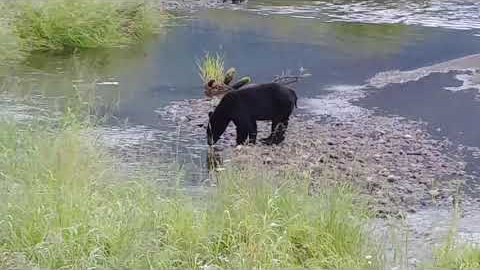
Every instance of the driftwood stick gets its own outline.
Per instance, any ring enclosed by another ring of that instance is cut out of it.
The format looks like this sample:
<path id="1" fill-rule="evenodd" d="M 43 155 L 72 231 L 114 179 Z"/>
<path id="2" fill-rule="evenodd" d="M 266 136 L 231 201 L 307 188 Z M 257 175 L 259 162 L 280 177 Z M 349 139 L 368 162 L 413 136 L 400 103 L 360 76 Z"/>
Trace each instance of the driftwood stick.
<path id="1" fill-rule="evenodd" d="M 275 76 L 274 80 L 272 81 L 275 83 L 279 83 L 285 85 L 291 84 L 295 83 L 299 81 L 299 79 L 311 76 L 311 74 L 301 74 L 303 75 L 293 76 L 287 75 L 279 76 Z"/>

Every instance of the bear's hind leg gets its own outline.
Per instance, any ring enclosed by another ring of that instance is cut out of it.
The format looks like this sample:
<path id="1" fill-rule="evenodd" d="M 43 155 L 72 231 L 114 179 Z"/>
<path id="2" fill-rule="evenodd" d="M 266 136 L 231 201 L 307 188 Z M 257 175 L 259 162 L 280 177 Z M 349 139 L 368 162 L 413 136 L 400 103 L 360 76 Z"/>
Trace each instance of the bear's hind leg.
<path id="1" fill-rule="evenodd" d="M 270 135 L 267 137 L 260 140 L 261 142 L 267 145 L 271 145 L 272 143 L 272 138 L 274 134 L 276 128 L 279 122 L 278 120 L 272 120 L 271 131 Z"/>

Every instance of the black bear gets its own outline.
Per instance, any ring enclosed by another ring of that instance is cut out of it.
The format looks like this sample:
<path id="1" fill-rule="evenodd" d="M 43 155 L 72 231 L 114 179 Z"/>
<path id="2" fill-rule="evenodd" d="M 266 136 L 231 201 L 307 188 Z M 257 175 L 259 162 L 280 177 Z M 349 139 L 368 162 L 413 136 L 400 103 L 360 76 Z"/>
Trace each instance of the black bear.
<path id="1" fill-rule="evenodd" d="M 207 139 L 209 145 L 215 144 L 226 129 L 231 120 L 236 125 L 236 141 L 237 145 L 242 144 L 246 142 L 256 144 L 257 126 L 256 120 L 272 120 L 271 132 L 270 136 L 260 140 L 266 144 L 279 144 L 285 139 L 284 135 L 288 125 L 289 118 L 297 104 L 297 97 L 295 91 L 283 85 L 276 83 L 266 83 L 253 85 L 229 92 L 225 94 L 213 112 L 209 112 L 209 123 L 207 129 Z"/>

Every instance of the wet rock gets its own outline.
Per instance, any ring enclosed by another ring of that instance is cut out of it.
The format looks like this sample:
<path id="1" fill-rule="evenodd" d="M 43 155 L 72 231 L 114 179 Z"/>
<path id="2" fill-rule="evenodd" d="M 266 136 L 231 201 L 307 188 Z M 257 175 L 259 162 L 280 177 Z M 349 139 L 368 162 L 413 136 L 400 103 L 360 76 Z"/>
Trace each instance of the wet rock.
<path id="1" fill-rule="evenodd" d="M 330 154 L 329 157 L 329 158 L 334 159 L 338 159 L 339 157 L 338 156 L 334 154 Z"/>
<path id="2" fill-rule="evenodd" d="M 391 183 L 393 183 L 399 180 L 399 177 L 392 174 L 391 174 L 387 176 L 387 181 Z"/>
<path id="3" fill-rule="evenodd" d="M 436 198 L 440 196 L 440 193 L 438 189 L 432 189 L 434 190 L 429 190 L 428 193 L 434 198 Z"/>

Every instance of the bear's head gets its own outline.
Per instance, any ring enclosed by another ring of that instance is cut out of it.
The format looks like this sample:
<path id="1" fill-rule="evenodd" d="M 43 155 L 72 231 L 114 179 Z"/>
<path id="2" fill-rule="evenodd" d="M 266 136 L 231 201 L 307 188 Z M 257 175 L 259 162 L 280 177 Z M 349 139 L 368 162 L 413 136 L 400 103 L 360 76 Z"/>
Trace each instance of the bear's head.
<path id="1" fill-rule="evenodd" d="M 223 134 L 227 127 L 229 122 L 229 119 L 224 116 L 223 116 L 217 112 L 218 113 L 210 112 L 208 113 L 209 119 L 207 129 L 207 141 L 208 145 L 212 145 L 216 143 L 220 138 L 221 135 Z"/>

